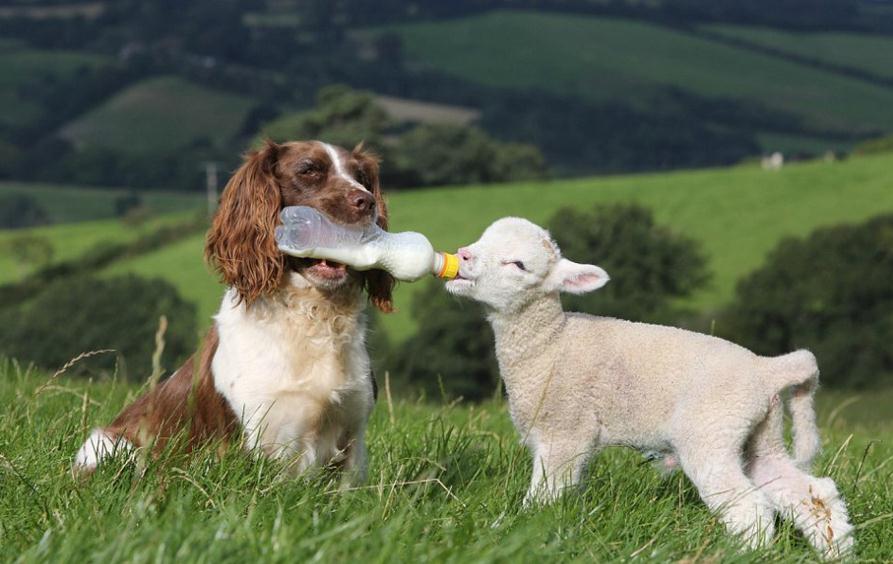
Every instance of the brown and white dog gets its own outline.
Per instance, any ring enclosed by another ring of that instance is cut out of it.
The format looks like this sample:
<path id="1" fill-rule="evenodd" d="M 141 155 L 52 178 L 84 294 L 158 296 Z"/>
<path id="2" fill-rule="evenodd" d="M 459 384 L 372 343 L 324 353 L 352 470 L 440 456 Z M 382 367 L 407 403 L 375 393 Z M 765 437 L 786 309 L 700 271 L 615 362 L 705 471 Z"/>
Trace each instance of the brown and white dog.
<path id="1" fill-rule="evenodd" d="M 213 438 L 227 442 L 242 435 L 245 447 L 285 461 L 293 472 L 333 465 L 347 471 L 347 479 L 363 479 L 366 467 L 365 429 L 374 401 L 374 385 L 365 344 L 365 294 L 380 311 L 391 312 L 394 278 L 382 271 L 359 272 L 330 261 L 286 257 L 277 250 L 274 233 L 282 207 L 294 205 L 313 206 L 342 224 L 376 224 L 387 229 L 387 211 L 379 185 L 377 160 L 359 147 L 350 152 L 323 142 L 268 143 L 259 150 L 249 153 L 226 187 L 206 241 L 206 257 L 229 287 L 201 350 L 170 377 L 126 407 L 108 427 L 94 429 L 75 457 L 74 471 L 89 472 L 113 452 L 149 446 L 160 450 L 178 433 L 185 438 L 188 451 Z"/>

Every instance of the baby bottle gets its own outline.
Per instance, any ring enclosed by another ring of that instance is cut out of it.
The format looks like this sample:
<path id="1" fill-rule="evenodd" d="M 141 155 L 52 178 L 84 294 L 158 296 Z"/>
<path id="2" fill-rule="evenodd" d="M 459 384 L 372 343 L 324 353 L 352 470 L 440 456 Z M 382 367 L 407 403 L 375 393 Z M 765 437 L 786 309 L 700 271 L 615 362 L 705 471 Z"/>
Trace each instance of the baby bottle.
<path id="1" fill-rule="evenodd" d="M 364 227 L 337 224 L 314 208 L 303 206 L 285 207 L 280 214 L 282 225 L 276 227 L 276 238 L 279 250 L 291 256 L 334 260 L 348 265 L 358 270 L 383 269 L 402 281 L 413 281 L 430 274 L 443 278 L 455 278 L 458 273 L 459 263 L 457 255 L 435 252 L 431 244 L 425 236 L 416 232 L 388 233 L 373 223 Z"/>

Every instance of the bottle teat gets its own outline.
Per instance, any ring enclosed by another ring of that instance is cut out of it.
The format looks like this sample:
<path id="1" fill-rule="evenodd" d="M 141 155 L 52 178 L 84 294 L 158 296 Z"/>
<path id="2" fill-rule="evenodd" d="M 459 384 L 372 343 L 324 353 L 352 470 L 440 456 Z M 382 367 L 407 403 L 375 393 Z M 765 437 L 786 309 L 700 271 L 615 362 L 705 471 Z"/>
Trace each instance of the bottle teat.
<path id="1" fill-rule="evenodd" d="M 459 270 L 459 259 L 457 255 L 444 252 L 438 252 L 436 260 L 438 264 L 436 265 L 435 274 L 438 278 L 451 279 L 456 278 Z"/>

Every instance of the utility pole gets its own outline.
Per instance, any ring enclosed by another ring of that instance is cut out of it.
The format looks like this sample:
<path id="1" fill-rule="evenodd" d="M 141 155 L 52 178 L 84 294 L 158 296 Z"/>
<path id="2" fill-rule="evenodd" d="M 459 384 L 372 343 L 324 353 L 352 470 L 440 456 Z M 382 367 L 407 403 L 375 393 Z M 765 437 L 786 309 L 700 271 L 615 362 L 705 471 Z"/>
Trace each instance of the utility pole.
<path id="1" fill-rule="evenodd" d="M 218 188 L 218 166 L 216 162 L 210 161 L 205 162 L 206 185 L 208 212 L 209 217 L 213 216 L 217 206 L 218 200 L 218 196 L 217 192 Z"/>

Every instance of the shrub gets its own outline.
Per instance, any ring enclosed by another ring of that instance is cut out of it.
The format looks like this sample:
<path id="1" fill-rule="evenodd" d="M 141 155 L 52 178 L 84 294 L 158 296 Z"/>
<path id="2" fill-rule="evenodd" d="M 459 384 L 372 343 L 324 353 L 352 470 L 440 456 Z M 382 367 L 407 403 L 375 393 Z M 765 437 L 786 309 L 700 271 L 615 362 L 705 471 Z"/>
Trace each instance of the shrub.
<path id="1" fill-rule="evenodd" d="M 596 205 L 589 213 L 569 208 L 560 209 L 548 223 L 550 231 L 566 257 L 577 262 L 597 264 L 606 270 L 611 277 L 610 283 L 599 291 L 583 296 L 562 296 L 566 309 L 622 318 L 636 321 L 675 322 L 684 313 L 675 306 L 674 301 L 688 296 L 705 285 L 709 278 L 705 258 L 696 241 L 675 233 L 656 223 L 650 210 L 636 204 Z"/>
<path id="2" fill-rule="evenodd" d="M 401 345 L 395 347 L 392 354 L 393 370 L 397 382 L 424 391 L 427 397 L 439 399 L 446 393 L 446 399 L 461 397 L 467 400 L 476 401 L 491 397 L 496 389 L 499 377 L 495 356 L 492 332 L 479 307 L 471 302 L 454 298 L 444 291 L 442 283 L 432 281 L 414 296 L 411 305 L 413 317 L 419 325 L 418 332 Z"/>
<path id="3" fill-rule="evenodd" d="M 804 239 L 785 239 L 773 250 L 763 266 L 739 282 L 734 302 L 722 316 L 719 331 L 761 354 L 773 355 L 785 353 L 798 348 L 808 348 L 818 357 L 823 383 L 832 387 L 864 387 L 893 381 L 893 284 L 893 215 L 884 215 L 855 226 L 848 225 L 819 229 Z"/>
<path id="4" fill-rule="evenodd" d="M 85 352 L 102 349 L 115 349 L 128 363 L 131 378 L 141 380 L 151 372 L 151 356 L 155 348 L 155 336 L 160 316 L 165 315 L 169 323 L 165 338 L 164 361 L 169 370 L 193 351 L 196 341 L 196 307 L 182 299 L 172 285 L 160 279 L 145 279 L 129 275 L 112 278 L 76 277 L 54 283 L 30 302 L 0 311 L 0 324 L 5 328 L 0 337 L 0 353 L 50 369 L 58 368 L 74 357 Z M 112 356 L 91 362 L 92 366 L 111 368 L 114 364 Z"/>
<path id="5" fill-rule="evenodd" d="M 545 160 L 535 146 L 496 141 L 481 129 L 474 127 L 438 124 L 426 124 L 417 127 L 400 136 L 393 149 L 395 165 L 413 184 L 425 186 L 432 185 L 482 183 L 539 178 L 545 175 Z"/>
<path id="6" fill-rule="evenodd" d="M 33 197 L 25 194 L 11 194 L 0 196 L 0 229 L 16 229 L 42 225 L 50 223 L 49 214 Z"/>

